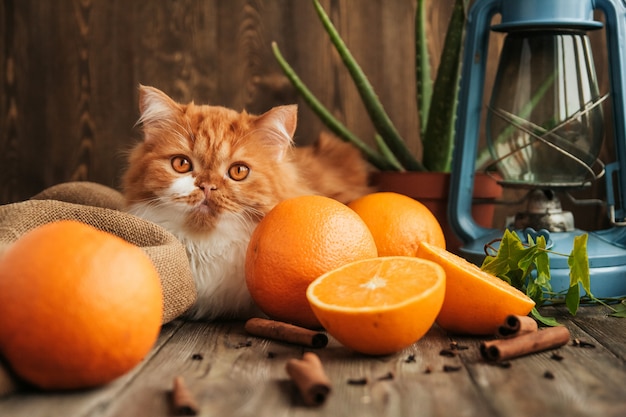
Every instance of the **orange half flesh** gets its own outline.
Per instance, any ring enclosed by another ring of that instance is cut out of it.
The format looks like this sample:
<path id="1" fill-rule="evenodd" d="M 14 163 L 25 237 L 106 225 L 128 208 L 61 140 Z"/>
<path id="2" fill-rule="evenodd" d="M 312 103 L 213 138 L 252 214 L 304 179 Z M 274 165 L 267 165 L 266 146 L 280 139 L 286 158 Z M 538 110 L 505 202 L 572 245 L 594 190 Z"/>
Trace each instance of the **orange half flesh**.
<path id="1" fill-rule="evenodd" d="M 416 342 L 430 329 L 443 303 L 446 277 L 443 269 L 435 263 L 414 257 L 392 256 L 368 259 L 350 263 L 323 275 L 311 283 L 307 290 L 307 298 L 316 316 L 327 331 L 346 347 L 365 354 L 378 355 L 394 353 Z"/>

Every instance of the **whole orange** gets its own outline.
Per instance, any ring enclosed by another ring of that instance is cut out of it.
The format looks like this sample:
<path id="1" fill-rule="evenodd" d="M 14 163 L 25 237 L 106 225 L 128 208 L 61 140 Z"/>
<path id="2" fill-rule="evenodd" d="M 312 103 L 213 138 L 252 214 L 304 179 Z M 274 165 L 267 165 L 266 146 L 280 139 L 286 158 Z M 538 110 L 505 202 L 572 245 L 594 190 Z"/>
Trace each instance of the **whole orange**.
<path id="1" fill-rule="evenodd" d="M 0 351 L 18 376 L 42 389 L 70 389 L 91 387 L 104 384 L 124 374 L 140 362 L 151 349 L 159 333 L 162 319 L 163 299 L 159 276 L 151 261 L 140 248 L 116 236 L 76 221 L 64 220 L 43 225 L 26 233 L 7 249 L 0 259 Z"/>
<path id="2" fill-rule="evenodd" d="M 424 241 L 442 248 L 446 247 L 445 238 L 441 226 L 430 210 L 422 203 L 405 195 L 392 192 L 379 192 L 366 195 L 348 204 L 365 222 L 374 236 L 378 250 L 379 256 L 415 256 L 417 252 L 420 242 Z"/>
<path id="3" fill-rule="evenodd" d="M 303 196 L 282 201 L 273 208 L 261 221 L 252 234 L 246 255 L 245 272 L 247 285 L 252 297 L 261 310 L 272 318 L 311 328 L 320 326 L 306 298 L 307 287 L 316 278 L 329 271 L 356 260 L 377 257 L 377 252 L 375 242 L 368 228 L 356 213 L 340 202 L 323 196 Z"/>

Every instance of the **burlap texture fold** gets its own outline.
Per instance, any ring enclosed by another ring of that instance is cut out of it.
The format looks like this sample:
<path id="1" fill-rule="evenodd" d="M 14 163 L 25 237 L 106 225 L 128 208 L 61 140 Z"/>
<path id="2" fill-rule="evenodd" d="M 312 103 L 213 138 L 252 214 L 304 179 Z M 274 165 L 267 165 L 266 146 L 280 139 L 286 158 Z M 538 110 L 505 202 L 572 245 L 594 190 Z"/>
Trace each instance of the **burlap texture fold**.
<path id="1" fill-rule="evenodd" d="M 108 208 L 118 210 L 123 210 L 125 203 L 125 199 L 119 191 L 101 184 L 87 181 L 76 181 L 74 182 L 67 182 L 54 185 L 42 191 L 30 198 L 36 200 L 56 200 L 71 203 L 97 207 Z"/>

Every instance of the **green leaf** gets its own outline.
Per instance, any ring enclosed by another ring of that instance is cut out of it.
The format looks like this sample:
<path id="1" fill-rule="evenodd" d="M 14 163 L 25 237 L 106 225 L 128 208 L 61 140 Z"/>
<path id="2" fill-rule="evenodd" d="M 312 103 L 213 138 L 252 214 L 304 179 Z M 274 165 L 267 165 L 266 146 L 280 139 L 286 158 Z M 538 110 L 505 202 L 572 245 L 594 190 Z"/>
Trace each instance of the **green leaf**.
<path id="1" fill-rule="evenodd" d="M 481 265 L 481 269 L 486 265 L 492 262 L 496 258 L 495 256 L 487 255 L 486 255 L 483 261 L 483 264 Z"/>
<path id="2" fill-rule="evenodd" d="M 569 256 L 546 249 L 546 238 L 538 235 L 536 242 L 528 235 L 528 247 L 524 247 L 518 235 L 508 230 L 505 230 L 498 249 L 495 253 L 486 257 L 481 268 L 499 277 L 518 289 L 526 293 L 537 304 L 532 314 L 538 320 L 547 325 L 557 325 L 556 320 L 542 317 L 536 308 L 541 306 L 547 301 L 554 303 L 565 303 L 571 315 L 575 315 L 579 308 L 581 300 L 581 287 L 585 290 L 587 299 L 606 306 L 614 312 L 610 315 L 616 317 L 626 317 L 626 299 L 621 299 L 621 304 L 616 308 L 610 307 L 601 299 L 595 298 L 590 292 L 590 274 L 587 247 L 588 234 L 583 234 L 574 238 L 572 251 Z M 550 254 L 567 257 L 570 271 L 570 284 L 564 299 L 560 292 L 554 299 L 550 281 Z M 604 299 L 610 301 L 616 301 L 616 299 Z M 546 298 L 546 293 L 551 296 Z M 489 245 L 488 248 L 495 249 Z"/>
<path id="3" fill-rule="evenodd" d="M 531 309 L 531 316 L 541 323 L 547 326 L 553 327 L 562 325 L 553 317 L 545 317 L 540 314 L 536 308 Z"/>
<path id="4" fill-rule="evenodd" d="M 580 293 L 579 282 L 574 283 L 576 284 L 569 286 L 567 294 L 565 298 L 565 303 L 571 315 L 576 315 L 580 302 Z"/>
<path id="5" fill-rule="evenodd" d="M 507 274 L 502 274 L 504 275 L 498 275 L 497 277 L 506 282 L 510 285 L 515 286 L 513 282 L 514 278 L 513 279 L 508 276 Z"/>
<path id="6" fill-rule="evenodd" d="M 612 308 L 613 312 L 608 316 L 622 318 L 626 318 L 626 300 L 622 300 L 618 305 Z"/>
<path id="7" fill-rule="evenodd" d="M 572 253 L 568 256 L 568 265 L 570 269 L 570 287 L 577 283 L 581 283 L 584 290 L 590 298 L 594 298 L 590 289 L 590 277 L 589 264 L 587 252 L 587 245 L 588 235 L 584 234 L 574 237 Z"/>
<path id="8" fill-rule="evenodd" d="M 544 301 L 543 292 L 542 288 L 534 282 L 530 281 L 532 282 L 529 282 L 527 288 L 526 293 L 534 302 L 535 300 L 536 305 L 539 306 L 543 305 Z"/>
<path id="9" fill-rule="evenodd" d="M 526 287 L 526 277 L 523 272 L 523 271 L 518 269 L 514 269 L 509 271 L 505 276 L 507 277 L 507 281 L 513 286 L 523 292 L 525 291 Z"/>
<path id="10" fill-rule="evenodd" d="M 506 274 L 513 269 L 517 269 L 519 261 L 524 255 L 524 248 L 518 235 L 508 230 L 505 230 L 496 256 L 491 258 L 490 263 L 483 263 L 481 268 L 485 271 L 497 276 Z"/>
<path id="11" fill-rule="evenodd" d="M 551 291 L 551 286 L 550 282 L 551 278 L 550 271 L 550 264 L 548 252 L 544 250 L 540 250 L 537 254 L 535 261 L 536 270 L 537 276 L 535 280 L 537 284 L 542 286 L 543 289 L 547 291 Z M 541 240 L 543 240 L 543 246 L 545 249 L 545 240 L 542 236 Z"/>
<path id="12" fill-rule="evenodd" d="M 540 248 L 536 246 L 532 246 L 525 249 L 522 257 L 518 262 L 517 266 L 522 270 L 523 276 L 525 276 L 534 268 L 536 259 L 540 250 Z"/>
<path id="13" fill-rule="evenodd" d="M 619 311 L 614 312 L 610 314 L 609 315 L 609 316 L 619 318 L 626 318 L 626 309 L 622 309 Z"/>

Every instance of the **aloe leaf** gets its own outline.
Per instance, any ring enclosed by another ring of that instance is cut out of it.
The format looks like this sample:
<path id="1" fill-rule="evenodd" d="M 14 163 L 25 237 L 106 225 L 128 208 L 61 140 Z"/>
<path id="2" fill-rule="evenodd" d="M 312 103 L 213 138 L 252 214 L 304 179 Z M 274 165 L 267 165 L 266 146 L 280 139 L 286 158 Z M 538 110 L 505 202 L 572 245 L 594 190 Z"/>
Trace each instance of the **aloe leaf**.
<path id="1" fill-rule="evenodd" d="M 420 138 L 425 135 L 431 100 L 433 92 L 433 85 L 431 73 L 430 58 L 428 50 L 428 42 L 426 38 L 426 26 L 427 22 L 426 13 L 426 0 L 418 0 L 415 18 L 415 59 L 418 113 L 420 124 Z"/>
<path id="2" fill-rule="evenodd" d="M 458 100 L 457 95 L 459 83 L 460 58 L 462 47 L 465 22 L 465 13 L 464 0 L 456 0 L 446 35 L 440 63 L 433 89 L 433 99 L 431 103 L 425 134 L 422 138 L 423 146 L 423 159 L 425 167 L 430 171 L 449 172 L 452 158 L 455 113 Z"/>
<path id="3" fill-rule="evenodd" d="M 425 167 L 413 156 L 387 114 L 384 109 L 371 84 L 364 73 L 341 38 L 339 34 L 320 4 L 318 0 L 313 1 L 316 10 L 321 21 L 332 42 L 350 74 L 360 95 L 364 105 L 376 129 L 383 138 L 400 163 L 408 170 L 415 171 L 423 171 Z"/>
<path id="4" fill-rule="evenodd" d="M 395 168 L 399 171 L 406 171 L 389 148 L 382 137 L 377 133 L 374 136 L 375 142 L 380 153 L 386 160 L 393 164 Z"/>
<path id="5" fill-rule="evenodd" d="M 276 43 L 272 42 L 272 49 L 275 57 L 279 65 L 292 84 L 298 91 L 309 106 L 330 130 L 342 139 L 354 145 L 363 154 L 367 161 L 380 170 L 398 170 L 392 161 L 387 161 L 353 133 L 330 113 L 326 107 L 320 102 L 303 82 L 282 55 Z"/>

